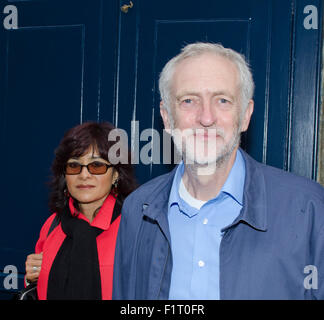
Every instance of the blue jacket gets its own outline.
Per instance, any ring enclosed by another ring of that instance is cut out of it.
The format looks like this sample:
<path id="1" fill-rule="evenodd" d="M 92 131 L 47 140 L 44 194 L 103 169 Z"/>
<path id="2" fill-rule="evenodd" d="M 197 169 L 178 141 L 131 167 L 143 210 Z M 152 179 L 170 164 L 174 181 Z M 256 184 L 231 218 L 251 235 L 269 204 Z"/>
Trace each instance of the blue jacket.
<path id="1" fill-rule="evenodd" d="M 241 150 L 246 164 L 246 175 L 243 199 L 243 208 L 235 221 L 227 227 L 220 245 L 220 299 L 324 299 L 324 188 L 312 181 L 257 162 Z M 171 241 L 168 224 L 168 200 L 175 170 L 169 173 L 153 179 L 132 193 L 124 202 L 121 221 L 117 239 L 114 270 L 113 299 L 168 299 L 172 267 Z"/>

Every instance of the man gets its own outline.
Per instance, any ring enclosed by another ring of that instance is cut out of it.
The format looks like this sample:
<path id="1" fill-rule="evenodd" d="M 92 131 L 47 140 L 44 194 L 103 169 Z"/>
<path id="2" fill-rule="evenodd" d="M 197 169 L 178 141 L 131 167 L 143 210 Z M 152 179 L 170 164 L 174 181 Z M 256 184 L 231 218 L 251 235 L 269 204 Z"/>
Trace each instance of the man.
<path id="1" fill-rule="evenodd" d="M 130 195 L 124 203 L 115 256 L 113 299 L 324 299 L 324 192 L 322 187 L 314 182 L 256 162 L 239 148 L 240 134 L 248 128 L 254 105 L 252 100 L 254 87 L 251 73 L 243 57 L 234 51 L 215 44 L 197 43 L 186 46 L 179 55 L 170 60 L 164 68 L 160 77 L 161 104 L 160 109 L 165 128 L 173 137 L 176 148 L 182 153 L 183 161 L 170 173 L 156 178 L 142 186 Z"/>

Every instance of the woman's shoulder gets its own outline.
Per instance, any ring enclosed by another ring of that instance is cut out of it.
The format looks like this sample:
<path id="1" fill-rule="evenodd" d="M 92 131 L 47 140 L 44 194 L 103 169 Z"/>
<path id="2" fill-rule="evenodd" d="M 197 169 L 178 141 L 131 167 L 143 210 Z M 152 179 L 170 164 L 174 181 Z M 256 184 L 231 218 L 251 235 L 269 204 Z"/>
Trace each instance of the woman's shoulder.
<path id="1" fill-rule="evenodd" d="M 53 213 L 47 218 L 40 231 L 39 238 L 36 244 L 35 252 L 38 253 L 37 251 L 42 251 L 43 244 L 47 237 L 48 237 L 50 229 L 52 231 L 55 227 L 55 226 L 59 224 L 58 217 L 59 216 L 55 213 Z"/>
<path id="2" fill-rule="evenodd" d="M 51 226 L 51 225 L 55 222 L 53 221 L 58 219 L 58 217 L 57 213 L 54 213 L 50 215 L 46 220 L 41 229 L 41 233 L 45 233 L 47 235 L 48 232 Z"/>

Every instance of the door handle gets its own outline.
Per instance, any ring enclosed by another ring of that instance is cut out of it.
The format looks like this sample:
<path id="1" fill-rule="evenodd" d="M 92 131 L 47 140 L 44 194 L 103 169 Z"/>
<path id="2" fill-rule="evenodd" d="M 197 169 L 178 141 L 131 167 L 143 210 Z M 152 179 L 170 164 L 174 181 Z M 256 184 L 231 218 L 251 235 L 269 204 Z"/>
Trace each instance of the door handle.
<path id="1" fill-rule="evenodd" d="M 128 5 L 126 4 L 125 4 L 120 8 L 122 12 L 126 14 L 127 12 L 128 14 L 128 10 L 133 7 L 133 3 L 131 0 Z"/>

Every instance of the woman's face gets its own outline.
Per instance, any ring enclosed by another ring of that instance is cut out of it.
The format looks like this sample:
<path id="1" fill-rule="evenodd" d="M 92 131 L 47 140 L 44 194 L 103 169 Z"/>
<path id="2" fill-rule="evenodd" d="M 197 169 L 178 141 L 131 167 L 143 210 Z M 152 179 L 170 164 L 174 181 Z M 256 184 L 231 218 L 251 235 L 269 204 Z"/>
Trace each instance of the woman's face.
<path id="1" fill-rule="evenodd" d="M 65 177 L 68 191 L 73 198 L 77 200 L 81 207 L 90 204 L 95 207 L 100 207 L 110 192 L 113 184 L 118 177 L 118 172 L 112 167 L 108 168 L 106 173 L 98 175 L 90 173 L 86 167 L 82 167 L 81 173 L 72 175 L 67 173 Z M 95 165 L 99 165 L 103 163 L 109 165 L 109 162 L 100 157 L 99 153 L 95 149 L 91 147 L 85 154 L 80 157 L 71 158 L 67 161 L 67 165 L 72 167 L 77 164 L 86 165 L 95 162 Z"/>

